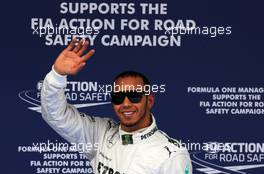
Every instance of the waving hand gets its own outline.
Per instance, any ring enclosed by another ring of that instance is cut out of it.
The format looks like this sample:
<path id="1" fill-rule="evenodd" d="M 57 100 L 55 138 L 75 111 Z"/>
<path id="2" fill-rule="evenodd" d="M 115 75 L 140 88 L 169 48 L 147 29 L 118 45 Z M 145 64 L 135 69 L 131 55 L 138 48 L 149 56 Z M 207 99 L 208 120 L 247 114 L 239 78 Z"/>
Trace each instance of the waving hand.
<path id="1" fill-rule="evenodd" d="M 57 58 L 54 64 L 54 68 L 56 72 L 62 75 L 73 75 L 79 72 L 85 65 L 87 60 L 94 54 L 95 50 L 93 49 L 88 52 L 89 53 L 84 54 L 85 51 L 88 47 L 88 41 L 80 40 L 77 44 L 75 37 L 71 42 L 66 49 L 63 50 Z"/>

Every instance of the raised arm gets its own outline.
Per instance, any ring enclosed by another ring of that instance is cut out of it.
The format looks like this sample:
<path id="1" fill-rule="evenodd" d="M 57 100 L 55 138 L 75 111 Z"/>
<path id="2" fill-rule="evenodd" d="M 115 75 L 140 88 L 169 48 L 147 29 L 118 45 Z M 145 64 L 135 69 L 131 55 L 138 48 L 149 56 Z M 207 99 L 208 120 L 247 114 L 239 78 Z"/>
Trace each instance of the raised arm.
<path id="1" fill-rule="evenodd" d="M 41 97 L 42 115 L 44 119 L 54 130 L 70 143 L 91 143 L 94 148 L 94 144 L 98 142 L 100 137 L 106 129 L 107 125 L 107 119 L 99 118 L 95 118 L 85 115 L 79 113 L 77 109 L 73 106 L 67 103 L 66 97 L 64 93 L 64 89 L 66 86 L 67 78 L 66 80 L 66 75 L 72 75 L 78 73 L 84 66 L 86 61 L 94 54 L 94 50 L 90 50 L 87 54 L 82 55 L 88 46 L 88 42 L 81 41 L 75 46 L 77 40 L 73 40 L 66 49 L 63 50 L 57 58 L 52 69 L 46 76 L 44 80 L 42 89 L 41 93 Z M 95 149 L 93 149 L 89 152 L 87 152 L 87 156 L 91 159 L 95 153 Z"/>

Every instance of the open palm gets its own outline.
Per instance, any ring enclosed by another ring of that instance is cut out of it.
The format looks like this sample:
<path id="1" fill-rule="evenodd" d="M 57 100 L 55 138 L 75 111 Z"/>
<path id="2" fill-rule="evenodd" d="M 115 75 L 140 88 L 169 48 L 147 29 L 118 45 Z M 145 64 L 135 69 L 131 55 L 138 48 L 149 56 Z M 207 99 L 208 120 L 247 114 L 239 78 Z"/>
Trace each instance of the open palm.
<path id="1" fill-rule="evenodd" d="M 54 64 L 54 68 L 56 72 L 62 75 L 73 75 L 77 73 L 84 67 L 86 63 L 85 62 L 94 54 L 95 50 L 91 49 L 88 53 L 84 54 L 85 51 L 88 47 L 88 41 L 80 40 L 77 44 L 77 42 L 76 39 L 73 39 L 66 49 L 63 50 L 57 58 Z"/>

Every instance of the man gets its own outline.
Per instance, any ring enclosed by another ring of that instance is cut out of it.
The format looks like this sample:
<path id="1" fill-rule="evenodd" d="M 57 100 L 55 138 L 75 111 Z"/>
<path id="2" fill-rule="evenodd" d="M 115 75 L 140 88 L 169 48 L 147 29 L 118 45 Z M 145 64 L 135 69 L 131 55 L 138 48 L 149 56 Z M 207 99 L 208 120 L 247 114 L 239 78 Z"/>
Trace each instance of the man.
<path id="1" fill-rule="evenodd" d="M 64 138 L 71 143 L 98 143 L 98 147 L 91 150 L 85 153 L 88 158 L 91 162 L 95 174 L 188 174 L 192 173 L 192 168 L 188 152 L 176 141 L 170 138 L 164 133 L 157 129 L 155 119 L 150 110 L 154 103 L 154 95 L 125 88 L 119 88 L 123 90 L 112 92 L 111 97 L 113 108 L 121 123 L 117 124 L 109 118 L 92 117 L 78 112 L 76 108 L 67 103 L 64 93 L 64 89 L 66 86 L 66 75 L 72 75 L 77 73 L 85 66 L 85 62 L 96 52 L 92 50 L 83 55 L 88 46 L 88 42 L 80 41 L 78 44 L 75 38 L 67 48 L 61 52 L 55 62 L 51 72 L 48 73 L 44 81 L 41 94 L 42 114 L 45 121 L 58 133 Z M 149 85 L 148 79 L 140 73 L 134 72 L 125 72 L 114 78 L 115 86 L 126 86 L 135 87 Z"/>

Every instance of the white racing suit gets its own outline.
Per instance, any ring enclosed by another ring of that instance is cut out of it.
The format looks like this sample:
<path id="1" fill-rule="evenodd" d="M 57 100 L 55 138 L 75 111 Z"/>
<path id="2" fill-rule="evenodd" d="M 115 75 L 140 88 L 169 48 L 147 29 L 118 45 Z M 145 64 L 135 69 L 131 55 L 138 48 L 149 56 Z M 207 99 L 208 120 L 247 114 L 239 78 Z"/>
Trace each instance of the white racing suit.
<path id="1" fill-rule="evenodd" d="M 182 147 L 176 140 L 170 138 L 164 133 L 157 129 L 155 119 L 152 115 L 152 124 L 141 132 L 128 133 L 121 130 L 119 124 L 116 124 L 111 118 L 92 117 L 79 112 L 75 107 L 67 103 L 64 89 L 66 86 L 66 76 L 61 76 L 53 70 L 48 73 L 43 83 L 41 94 L 42 115 L 45 121 L 60 135 L 70 143 L 88 143 L 93 144 L 98 143 L 97 147 L 85 153 L 91 163 L 91 165 L 95 174 L 192 174 L 192 167 L 189 155 L 186 149 Z"/>

